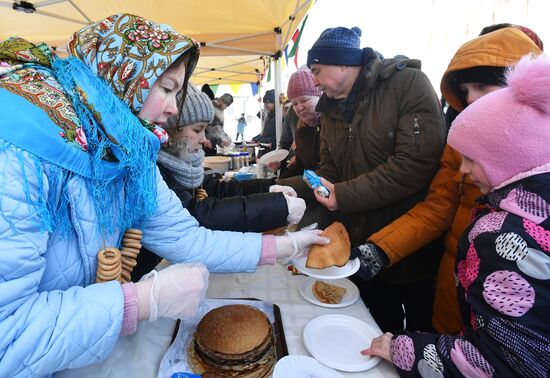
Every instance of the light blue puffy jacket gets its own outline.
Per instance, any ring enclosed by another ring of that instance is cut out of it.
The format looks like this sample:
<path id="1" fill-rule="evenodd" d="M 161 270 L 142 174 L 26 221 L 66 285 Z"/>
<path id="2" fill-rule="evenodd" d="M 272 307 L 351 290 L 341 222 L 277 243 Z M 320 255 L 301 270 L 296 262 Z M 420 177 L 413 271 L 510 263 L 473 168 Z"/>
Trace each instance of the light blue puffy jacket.
<path id="1" fill-rule="evenodd" d="M 94 207 L 84 179 L 75 176 L 68 183 L 70 210 L 71 236 L 62 238 L 60 232 L 42 232 L 26 203 L 39 197 L 38 188 L 43 183 L 55 182 L 50 175 L 55 171 L 43 162 L 44 177 L 36 177 L 33 156 L 4 145 L 0 151 L 0 279 L 0 377 L 46 376 L 66 368 L 73 368 L 100 362 L 109 355 L 119 336 L 122 324 L 124 300 L 120 284 L 116 282 L 94 284 L 97 252 L 104 246 L 102 235 L 97 231 Z M 200 227 L 195 219 L 183 208 L 179 199 L 166 185 L 157 172 L 157 191 L 158 211 L 143 228 L 142 245 L 173 262 L 203 262 L 212 272 L 254 271 L 260 257 L 261 247 L 261 234 L 211 231 Z M 109 236 L 105 241 L 105 246 L 115 246 L 120 234 Z M 30 190 L 23 190 L 27 184 Z"/>

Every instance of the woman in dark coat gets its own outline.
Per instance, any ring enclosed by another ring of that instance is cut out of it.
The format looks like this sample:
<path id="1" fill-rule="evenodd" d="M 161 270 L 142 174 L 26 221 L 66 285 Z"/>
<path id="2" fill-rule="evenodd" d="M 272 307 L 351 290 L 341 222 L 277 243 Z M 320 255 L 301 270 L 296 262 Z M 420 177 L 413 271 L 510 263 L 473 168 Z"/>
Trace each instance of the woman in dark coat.
<path id="1" fill-rule="evenodd" d="M 165 127 L 169 137 L 169 143 L 162 148 L 157 157 L 157 165 L 163 178 L 170 189 L 174 191 L 190 214 L 196 218 L 200 225 L 213 230 L 248 232 L 261 232 L 285 226 L 289 224 L 297 224 L 305 211 L 305 202 L 296 196 L 292 189 L 275 185 L 271 179 L 260 179 L 241 182 L 233 181 L 222 181 L 218 174 L 205 174 L 202 164 L 204 159 L 202 144 L 205 140 L 205 128 L 214 116 L 214 109 L 208 97 L 190 85 L 180 118 L 174 117 L 169 119 Z M 154 267 L 158 261 L 157 257 L 148 251 L 142 251 L 138 258 L 138 264 L 134 271 L 133 278 L 135 279 Z"/>

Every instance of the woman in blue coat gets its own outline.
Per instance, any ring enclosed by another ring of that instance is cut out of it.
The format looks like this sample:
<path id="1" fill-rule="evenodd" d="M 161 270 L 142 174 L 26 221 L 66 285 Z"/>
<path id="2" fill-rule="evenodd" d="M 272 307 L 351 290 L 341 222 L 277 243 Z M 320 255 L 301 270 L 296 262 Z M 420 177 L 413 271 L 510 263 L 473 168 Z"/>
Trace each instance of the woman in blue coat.
<path id="1" fill-rule="evenodd" d="M 0 205 L 0 376 L 46 376 L 61 370 L 96 363 L 108 357 L 119 336 L 134 332 L 139 320 L 154 320 L 158 317 L 180 317 L 192 314 L 206 291 L 208 270 L 218 272 L 253 271 L 258 264 L 272 263 L 303 251 L 313 242 L 324 243 L 317 234 L 297 233 L 288 237 L 263 237 L 259 234 L 213 231 L 200 227 L 165 184 L 155 166 L 157 152 L 166 135 L 161 127 L 177 110 L 176 95 L 183 87 L 183 96 L 199 54 L 197 43 L 165 26 L 128 14 L 118 14 L 87 26 L 74 34 L 69 43 L 70 58 L 54 59 L 45 45 L 35 45 L 16 37 L 0 43 L 0 158 L 1 163 Z M 98 251 L 106 247 L 119 247 L 124 231 L 129 228 L 142 229 L 142 244 L 176 264 L 136 284 L 115 281 L 95 283 Z"/>

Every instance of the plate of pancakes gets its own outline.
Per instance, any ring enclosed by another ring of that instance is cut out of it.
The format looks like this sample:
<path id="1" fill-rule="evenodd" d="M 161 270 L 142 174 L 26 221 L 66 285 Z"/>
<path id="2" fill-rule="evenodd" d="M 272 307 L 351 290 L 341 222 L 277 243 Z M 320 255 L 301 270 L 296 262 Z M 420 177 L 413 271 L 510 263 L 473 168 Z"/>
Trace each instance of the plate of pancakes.
<path id="1" fill-rule="evenodd" d="M 312 277 L 323 279 L 340 279 L 350 276 L 359 270 L 360 266 L 360 262 L 358 258 L 349 261 L 351 250 L 351 243 L 347 232 L 344 225 L 339 222 L 334 222 L 323 231 L 321 235 L 326 237 L 331 241 L 325 245 L 313 245 L 308 254 L 293 259 L 292 263 L 300 272 Z"/>
<path id="2" fill-rule="evenodd" d="M 337 308 L 349 306 L 353 304 L 359 299 L 360 294 L 356 285 L 348 279 L 343 279 L 326 281 L 317 279 L 312 277 L 307 277 L 299 287 L 299 292 L 304 299 L 311 303 L 322 307 Z"/>
<path id="3" fill-rule="evenodd" d="M 303 256 L 303 257 L 293 260 L 292 263 L 298 271 L 302 273 L 311 277 L 328 280 L 332 280 L 344 278 L 348 277 L 352 275 L 358 271 L 360 267 L 360 262 L 358 258 L 349 261 L 344 265 L 340 267 L 335 266 L 331 266 L 327 268 L 307 268 L 306 263 L 307 257 Z"/>

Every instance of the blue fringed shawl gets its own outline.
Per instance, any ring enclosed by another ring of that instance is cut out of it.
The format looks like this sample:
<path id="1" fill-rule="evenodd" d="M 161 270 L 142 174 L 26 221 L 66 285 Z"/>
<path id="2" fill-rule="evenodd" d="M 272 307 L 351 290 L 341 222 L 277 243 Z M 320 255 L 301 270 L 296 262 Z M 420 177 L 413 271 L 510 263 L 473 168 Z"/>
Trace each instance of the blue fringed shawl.
<path id="1" fill-rule="evenodd" d="M 63 87 L 85 131 L 88 148 L 87 152 L 78 149 L 58 136 L 60 129 L 43 110 L 21 97 L 0 88 L 0 99 L 3 116 L 0 122 L 0 138 L 8 143 L 0 143 L 0 150 L 11 144 L 19 148 L 17 152 L 22 162 L 24 152 L 32 153 L 37 177 L 41 180 L 44 174 L 42 162 L 49 162 L 51 167 L 48 173 L 50 193 L 50 198 L 44 198 L 43 182 L 39 182 L 38 200 L 31 202 L 28 184 L 24 183 L 29 205 L 33 210 L 33 214 L 40 220 L 43 230 L 51 231 L 59 227 L 63 230 L 68 230 L 69 221 L 66 182 L 75 175 L 85 178 L 92 196 L 100 230 L 109 233 L 131 227 L 140 227 L 156 209 L 156 155 L 160 146 L 157 138 L 145 128 L 125 103 L 118 98 L 104 80 L 98 77 L 77 58 L 55 59 L 52 67 L 57 80 Z M 114 162 L 105 160 L 108 150 L 116 157 Z"/>

